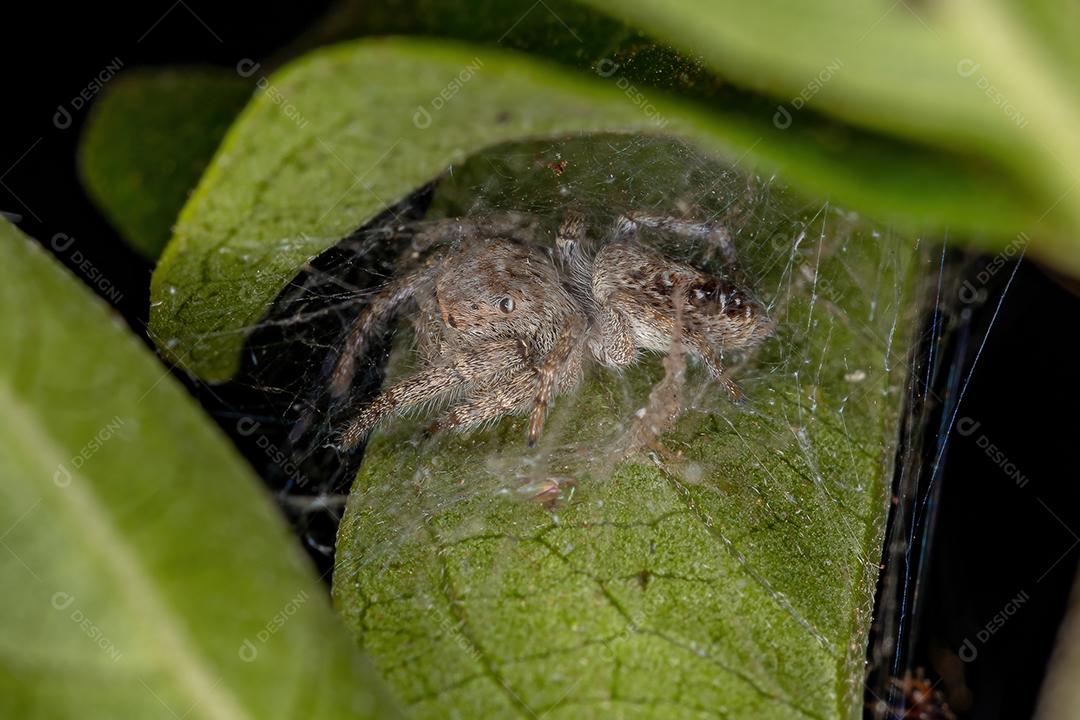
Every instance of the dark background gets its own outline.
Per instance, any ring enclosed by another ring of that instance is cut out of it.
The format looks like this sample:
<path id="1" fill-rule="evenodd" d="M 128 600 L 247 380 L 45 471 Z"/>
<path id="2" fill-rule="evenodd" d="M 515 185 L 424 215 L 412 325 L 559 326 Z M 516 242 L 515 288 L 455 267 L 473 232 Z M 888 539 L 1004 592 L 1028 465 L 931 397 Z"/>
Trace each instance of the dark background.
<path id="1" fill-rule="evenodd" d="M 1080 386 L 1075 341 L 1080 325 L 1080 304 L 1075 294 L 1035 265 L 1024 262 L 1010 282 L 1011 263 L 993 278 L 985 304 L 967 307 L 966 332 L 941 345 L 946 371 L 933 385 L 947 407 L 970 378 L 955 416 L 980 425 L 971 435 L 949 434 L 940 474 L 933 477 L 937 494 L 916 529 L 930 550 L 927 561 L 912 566 L 913 580 L 918 578 L 920 617 L 907 617 L 902 628 L 913 649 L 902 666 L 926 668 L 927 678 L 950 699 L 958 716 L 978 719 L 1030 717 L 1080 556 L 1080 498 L 1074 449 L 1080 444 Z M 126 246 L 85 196 L 76 173 L 76 148 L 88 109 L 73 112 L 73 125 L 61 130 L 52 123 L 59 104 L 67 105 L 103 67 L 119 57 L 124 66 L 213 64 L 232 69 L 240 58 L 263 59 L 291 40 L 329 4 L 165 2 L 111 8 L 33 4 L 5 8 L 3 55 L 5 110 L 0 160 L 0 211 L 17 215 L 19 228 L 46 244 L 58 232 L 75 238 L 74 246 L 123 293 L 115 308 L 144 340 L 151 266 Z M 235 423 L 227 408 L 183 378 L 227 432 L 235 436 Z M 979 445 L 983 436 L 1029 481 L 1020 488 Z M 1021 592 L 1028 598 L 983 642 L 977 634 Z M 938 448 L 943 438 L 939 425 L 925 427 L 926 448 Z M 965 663 L 959 654 L 967 639 L 976 646 L 976 657 Z M 966 259 L 971 274 L 985 267 L 990 258 Z M 313 550 L 316 561 L 325 566 L 331 559 Z M 259 455 L 248 450 L 248 456 L 259 471 Z M 70 249 L 59 260 L 71 263 Z"/>

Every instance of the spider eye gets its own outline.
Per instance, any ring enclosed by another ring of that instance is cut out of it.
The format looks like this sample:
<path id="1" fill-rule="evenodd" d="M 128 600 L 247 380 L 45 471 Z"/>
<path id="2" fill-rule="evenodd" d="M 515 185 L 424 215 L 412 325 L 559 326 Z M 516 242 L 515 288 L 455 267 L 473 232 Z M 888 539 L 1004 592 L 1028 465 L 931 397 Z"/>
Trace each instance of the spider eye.
<path id="1" fill-rule="evenodd" d="M 514 310 L 515 305 L 514 300 L 510 297 L 504 297 L 499 301 L 498 306 L 500 310 L 504 313 L 508 314 Z"/>

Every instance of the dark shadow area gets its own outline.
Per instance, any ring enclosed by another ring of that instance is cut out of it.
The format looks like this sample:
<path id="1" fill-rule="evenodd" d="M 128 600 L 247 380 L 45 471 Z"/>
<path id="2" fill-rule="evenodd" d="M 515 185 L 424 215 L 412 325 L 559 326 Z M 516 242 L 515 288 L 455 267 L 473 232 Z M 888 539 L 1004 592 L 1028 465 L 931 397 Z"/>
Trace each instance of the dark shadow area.
<path id="1" fill-rule="evenodd" d="M 922 415 L 921 434 L 906 439 L 922 447 L 915 462 L 900 467 L 876 615 L 867 698 L 868 717 L 923 717 L 916 712 L 942 700 L 955 717 L 982 720 L 1031 717 L 1072 587 L 1080 543 L 1080 487 L 1074 482 L 1070 449 L 1080 435 L 1080 421 L 1072 409 L 1080 399 L 1080 384 L 1073 369 L 1075 334 L 1068 329 L 1080 314 L 1080 298 L 1032 262 L 1000 262 L 988 256 L 966 260 L 939 307 L 939 322 L 951 326 L 931 361 L 928 345 L 917 352 L 916 396 L 929 385 L 926 401 L 912 403 Z M 918 691 L 932 699 L 921 707 L 913 701 Z"/>

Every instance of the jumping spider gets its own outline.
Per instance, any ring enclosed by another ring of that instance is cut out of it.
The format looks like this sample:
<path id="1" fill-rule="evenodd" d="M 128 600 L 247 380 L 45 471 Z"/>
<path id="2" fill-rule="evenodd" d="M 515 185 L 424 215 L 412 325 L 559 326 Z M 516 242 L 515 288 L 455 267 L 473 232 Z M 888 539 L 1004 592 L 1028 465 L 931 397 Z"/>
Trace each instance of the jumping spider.
<path id="1" fill-rule="evenodd" d="M 616 370 L 635 363 L 641 350 L 667 353 L 675 337 L 722 384 L 733 401 L 741 401 L 741 392 L 721 363 L 722 351 L 750 349 L 771 334 L 773 326 L 761 304 L 729 278 L 714 276 L 667 257 L 636 240 L 641 227 L 708 240 L 720 248 L 729 263 L 735 258 L 726 232 L 720 225 L 638 213 L 625 214 L 617 220 L 610 240 L 591 256 L 585 249 L 586 227 L 582 214 L 570 212 L 558 230 L 554 249 L 536 242 L 536 229 L 524 215 L 439 221 L 415 237 L 408 267 L 376 294 L 358 316 L 333 372 L 331 394 L 341 398 L 352 384 L 356 359 L 408 303 L 417 308 L 413 318 L 423 368 L 378 394 L 338 435 L 336 445 L 343 450 L 352 449 L 383 420 L 416 409 L 447 403 L 452 404 L 431 429 L 472 429 L 511 413 L 529 412 L 528 443 L 536 443 L 546 414 L 556 395 L 573 390 L 582 379 L 587 359 Z"/>

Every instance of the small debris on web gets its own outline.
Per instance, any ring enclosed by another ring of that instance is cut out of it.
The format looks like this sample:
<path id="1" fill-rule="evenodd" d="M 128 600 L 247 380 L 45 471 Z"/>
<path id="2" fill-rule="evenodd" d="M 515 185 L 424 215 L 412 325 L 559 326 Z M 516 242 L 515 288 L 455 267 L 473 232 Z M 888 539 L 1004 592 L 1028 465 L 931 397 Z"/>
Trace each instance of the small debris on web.
<path id="1" fill-rule="evenodd" d="M 574 478 L 553 476 L 525 479 L 516 490 L 517 494 L 525 499 L 539 503 L 550 511 L 560 506 L 571 502 L 576 491 L 577 483 Z"/>

